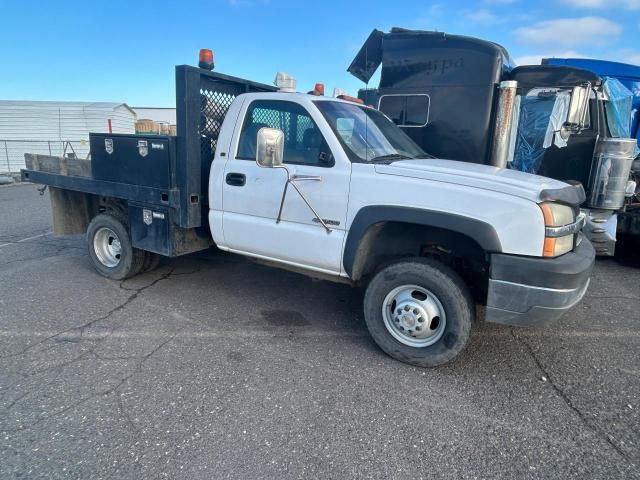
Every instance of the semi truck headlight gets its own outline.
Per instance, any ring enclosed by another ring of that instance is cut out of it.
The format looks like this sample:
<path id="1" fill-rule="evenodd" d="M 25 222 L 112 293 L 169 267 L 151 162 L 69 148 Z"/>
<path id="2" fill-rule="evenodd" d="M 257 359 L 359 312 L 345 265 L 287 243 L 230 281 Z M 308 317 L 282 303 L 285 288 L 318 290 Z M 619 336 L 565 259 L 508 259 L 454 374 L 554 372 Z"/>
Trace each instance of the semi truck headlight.
<path id="1" fill-rule="evenodd" d="M 582 227 L 581 222 L 576 222 L 576 218 L 573 207 L 556 203 L 548 202 L 539 204 L 543 214 L 545 225 L 545 237 L 543 249 L 543 257 L 556 257 L 572 250 L 574 245 L 575 235 Z"/>

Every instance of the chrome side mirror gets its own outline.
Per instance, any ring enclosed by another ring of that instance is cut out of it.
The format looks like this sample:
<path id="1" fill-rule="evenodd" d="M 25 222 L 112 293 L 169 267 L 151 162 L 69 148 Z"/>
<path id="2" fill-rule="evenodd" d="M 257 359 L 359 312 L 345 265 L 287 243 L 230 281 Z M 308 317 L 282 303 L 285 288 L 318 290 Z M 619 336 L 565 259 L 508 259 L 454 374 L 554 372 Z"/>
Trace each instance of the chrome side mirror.
<path id="1" fill-rule="evenodd" d="M 588 117 L 590 90 L 590 85 L 573 87 L 571 91 L 571 96 L 567 115 L 567 119 L 564 126 L 567 130 L 575 132 L 582 130 L 588 126 Z"/>
<path id="2" fill-rule="evenodd" d="M 257 132 L 256 155 L 256 162 L 258 166 L 265 168 L 281 167 L 283 164 L 284 142 L 284 133 L 278 129 L 263 127 Z"/>

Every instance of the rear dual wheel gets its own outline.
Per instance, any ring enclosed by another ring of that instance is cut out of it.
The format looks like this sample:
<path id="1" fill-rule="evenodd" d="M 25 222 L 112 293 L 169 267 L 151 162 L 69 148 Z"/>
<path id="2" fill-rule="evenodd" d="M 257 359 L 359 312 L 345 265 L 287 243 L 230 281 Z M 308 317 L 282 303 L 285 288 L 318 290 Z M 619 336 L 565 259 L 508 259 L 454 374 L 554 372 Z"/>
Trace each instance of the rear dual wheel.
<path id="1" fill-rule="evenodd" d="M 162 256 L 156 253 L 145 251 L 145 259 L 143 263 L 143 266 L 141 271 L 142 273 L 151 271 L 157 268 L 161 262 Z"/>
<path id="2" fill-rule="evenodd" d="M 365 321 L 374 341 L 389 355 L 403 362 L 422 367 L 433 367 L 449 362 L 461 352 L 468 342 L 475 311 L 475 305 L 467 286 L 457 273 L 442 263 L 432 260 L 419 258 L 398 261 L 384 268 L 373 277 L 365 293 L 364 305 Z"/>
<path id="3" fill-rule="evenodd" d="M 116 280 L 123 280 L 139 273 L 152 270 L 158 266 L 160 259 L 159 255 L 132 247 L 128 226 L 125 217 L 117 212 L 101 213 L 94 217 L 87 228 L 87 240 L 89 255 L 97 272 L 108 278 Z"/>

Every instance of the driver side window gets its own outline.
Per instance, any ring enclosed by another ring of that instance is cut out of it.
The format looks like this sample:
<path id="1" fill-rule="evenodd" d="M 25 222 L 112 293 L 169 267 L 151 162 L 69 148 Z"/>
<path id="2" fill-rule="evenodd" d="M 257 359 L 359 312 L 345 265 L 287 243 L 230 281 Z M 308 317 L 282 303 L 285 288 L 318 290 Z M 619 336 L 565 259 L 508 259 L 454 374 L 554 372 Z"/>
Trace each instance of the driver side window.
<path id="1" fill-rule="evenodd" d="M 334 165 L 334 159 L 327 143 L 315 122 L 303 107 L 295 103 L 277 100 L 259 100 L 251 103 L 247 111 L 240 136 L 236 158 L 238 159 L 255 160 L 257 134 L 260 129 L 266 127 L 280 129 L 284 134 L 284 163 L 325 167 L 330 167 Z"/>

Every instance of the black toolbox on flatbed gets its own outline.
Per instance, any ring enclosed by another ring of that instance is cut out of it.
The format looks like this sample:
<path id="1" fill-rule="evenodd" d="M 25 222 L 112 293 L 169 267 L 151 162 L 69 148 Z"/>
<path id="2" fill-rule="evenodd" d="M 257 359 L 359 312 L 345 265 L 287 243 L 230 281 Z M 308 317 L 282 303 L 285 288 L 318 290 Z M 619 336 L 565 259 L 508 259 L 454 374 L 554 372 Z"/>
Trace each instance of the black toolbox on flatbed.
<path id="1" fill-rule="evenodd" d="M 161 189 L 170 189 L 173 182 L 172 175 L 175 170 L 176 137 L 152 135 L 93 133 L 90 136 L 91 166 L 92 177 L 97 180 L 116 182 L 139 185 Z"/>

